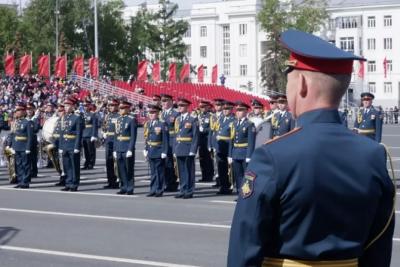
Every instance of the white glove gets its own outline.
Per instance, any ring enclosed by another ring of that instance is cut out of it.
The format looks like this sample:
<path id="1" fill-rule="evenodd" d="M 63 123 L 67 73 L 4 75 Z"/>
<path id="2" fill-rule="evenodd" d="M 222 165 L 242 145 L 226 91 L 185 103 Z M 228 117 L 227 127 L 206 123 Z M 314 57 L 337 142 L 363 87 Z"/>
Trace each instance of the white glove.
<path id="1" fill-rule="evenodd" d="M 212 152 L 212 148 L 208 148 L 208 151 L 211 152 Z"/>
<path id="2" fill-rule="evenodd" d="M 232 164 L 233 161 L 231 157 L 226 158 L 228 159 L 228 163 L 231 164 Z"/>
<path id="3" fill-rule="evenodd" d="M 199 128 L 200 133 L 201 132 L 205 131 L 204 130 L 204 129 L 201 125 Z"/>
<path id="4" fill-rule="evenodd" d="M 113 152 L 113 156 L 115 160 L 117 157 L 117 152 Z"/>
<path id="5" fill-rule="evenodd" d="M 95 137 L 91 137 L 90 141 L 92 142 L 97 141 L 97 138 Z"/>
<path id="6" fill-rule="evenodd" d="M 59 154 L 62 154 L 63 152 L 64 151 L 60 149 L 59 151 L 58 149 Z"/>
<path id="7" fill-rule="evenodd" d="M 132 151 L 128 150 L 126 153 L 126 156 L 127 158 L 132 157 Z"/>
<path id="8" fill-rule="evenodd" d="M 106 139 L 108 137 L 106 132 L 102 132 L 104 133 L 102 134 L 104 139 Z"/>
<path id="9" fill-rule="evenodd" d="M 80 150 L 76 149 L 74 149 L 74 153 L 76 154 L 80 152 Z"/>
<path id="10" fill-rule="evenodd" d="M 251 159 L 250 158 L 246 158 L 245 162 L 246 160 L 246 163 L 249 163 Z"/>
<path id="11" fill-rule="evenodd" d="M 167 158 L 167 154 L 163 153 L 161 153 L 161 159 L 163 159 Z"/>
<path id="12" fill-rule="evenodd" d="M 30 154 L 32 152 L 30 150 L 26 150 L 25 152 L 26 154 Z"/>
<path id="13" fill-rule="evenodd" d="M 190 151 L 189 156 L 195 156 L 195 153 L 191 152 Z"/>
<path id="14" fill-rule="evenodd" d="M 10 151 L 12 155 L 15 155 L 16 153 L 16 151 L 12 148 L 11 147 Z"/>
<path id="15" fill-rule="evenodd" d="M 173 157 L 177 158 L 176 157 L 176 154 L 174 152 Z"/>
<path id="16" fill-rule="evenodd" d="M 148 151 L 147 150 L 143 150 L 143 156 L 146 158 L 148 154 Z"/>

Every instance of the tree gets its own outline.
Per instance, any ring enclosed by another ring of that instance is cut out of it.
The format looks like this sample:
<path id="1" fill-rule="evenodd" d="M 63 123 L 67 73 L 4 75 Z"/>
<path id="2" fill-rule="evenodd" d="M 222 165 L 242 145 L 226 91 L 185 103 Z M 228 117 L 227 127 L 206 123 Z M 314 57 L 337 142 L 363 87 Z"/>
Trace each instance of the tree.
<path id="1" fill-rule="evenodd" d="M 280 44 L 279 38 L 281 33 L 287 29 L 293 28 L 311 33 L 316 32 L 328 17 L 326 10 L 326 0 L 304 0 L 300 1 L 290 0 L 285 1 L 275 0 L 264 0 L 264 4 L 262 9 L 258 15 L 258 19 L 263 30 L 267 33 L 266 54 L 263 58 L 260 68 L 263 85 L 270 90 L 277 91 L 283 91 L 286 84 L 286 77 L 283 73 L 284 63 L 288 58 L 288 53 Z"/>

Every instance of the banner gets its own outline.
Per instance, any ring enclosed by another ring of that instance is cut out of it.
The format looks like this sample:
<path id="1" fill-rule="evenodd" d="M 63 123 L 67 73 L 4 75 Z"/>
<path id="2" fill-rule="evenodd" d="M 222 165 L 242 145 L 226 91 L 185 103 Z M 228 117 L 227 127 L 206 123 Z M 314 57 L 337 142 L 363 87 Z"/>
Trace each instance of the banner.
<path id="1" fill-rule="evenodd" d="M 23 76 L 30 73 L 32 66 L 32 59 L 31 55 L 25 55 L 20 58 L 19 73 L 22 77 Z"/>
<path id="2" fill-rule="evenodd" d="M 359 67 L 358 76 L 359 77 L 362 79 L 364 79 L 364 75 L 365 71 L 364 66 L 364 61 L 360 61 L 359 63 Z"/>
<path id="3" fill-rule="evenodd" d="M 212 76 L 211 83 L 215 84 L 217 83 L 218 75 L 218 65 L 214 65 L 216 66 L 213 66 L 212 71 Z"/>
<path id="4" fill-rule="evenodd" d="M 187 78 L 189 78 L 190 72 L 190 64 L 184 64 L 182 67 L 180 74 L 180 81 L 183 82 Z"/>
<path id="5" fill-rule="evenodd" d="M 56 58 L 55 67 L 55 71 L 54 75 L 57 77 L 61 78 L 65 78 L 67 74 L 67 65 L 66 67 L 67 61 L 66 56 L 60 56 Z"/>
<path id="6" fill-rule="evenodd" d="M 176 63 L 171 63 L 169 66 L 169 71 L 168 80 L 171 82 L 176 82 L 176 67 L 177 67 Z"/>
<path id="7" fill-rule="evenodd" d="M 153 81 L 155 82 L 159 82 L 160 80 L 160 63 L 159 61 L 155 63 L 154 62 L 153 67 L 152 73 Z"/>
<path id="8" fill-rule="evenodd" d="M 43 55 L 39 57 L 38 62 L 38 75 L 42 77 L 47 77 L 47 79 L 50 75 L 50 56 L 48 55 Z"/>
<path id="9" fill-rule="evenodd" d="M 12 54 L 7 54 L 4 61 L 5 68 L 5 72 L 7 76 L 14 76 L 15 74 L 15 62 L 14 55 Z"/>
<path id="10" fill-rule="evenodd" d="M 98 58 L 94 57 L 91 57 L 89 60 L 89 66 L 90 74 L 92 78 L 98 78 L 99 76 L 99 63 Z"/>
<path id="11" fill-rule="evenodd" d="M 204 81 L 204 67 L 205 66 L 201 65 L 198 67 L 197 74 L 198 82 L 201 83 L 205 82 Z"/>
<path id="12" fill-rule="evenodd" d="M 139 62 L 137 72 L 137 80 L 140 81 L 147 81 L 147 61 L 145 60 Z"/>
<path id="13" fill-rule="evenodd" d="M 76 75 L 84 77 L 84 57 L 82 56 L 78 56 L 74 58 L 73 67 L 73 73 Z"/>

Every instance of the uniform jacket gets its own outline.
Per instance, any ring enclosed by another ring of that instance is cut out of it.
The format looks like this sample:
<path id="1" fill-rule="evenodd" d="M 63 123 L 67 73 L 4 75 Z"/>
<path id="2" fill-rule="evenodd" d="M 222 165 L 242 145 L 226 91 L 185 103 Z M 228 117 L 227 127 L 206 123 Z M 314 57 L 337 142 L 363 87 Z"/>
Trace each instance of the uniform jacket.
<path id="1" fill-rule="evenodd" d="M 223 116 L 222 112 L 218 112 L 220 113 L 215 113 L 211 115 L 210 120 L 210 133 L 208 137 L 208 147 L 214 149 L 216 148 L 217 144 L 216 145 L 217 141 L 216 138 L 217 132 L 220 126 L 220 120 L 221 116 Z"/>
<path id="2" fill-rule="evenodd" d="M 229 157 L 235 160 L 244 160 L 247 158 L 251 158 L 255 147 L 256 129 L 254 124 L 249 119 L 245 118 L 240 122 L 236 119 L 233 123 L 233 139 L 230 140 L 229 153 Z"/>
<path id="3" fill-rule="evenodd" d="M 207 149 L 208 145 L 208 140 L 209 136 L 211 133 L 211 125 L 210 127 L 212 113 L 208 112 L 203 112 L 205 113 L 201 113 L 198 115 L 199 129 L 199 146 L 205 146 Z"/>
<path id="4" fill-rule="evenodd" d="M 105 120 L 105 125 L 104 132 L 107 136 L 105 139 L 105 143 L 107 143 L 114 142 L 116 127 L 116 125 L 119 115 L 117 112 L 113 112 L 115 113 L 110 113 L 106 115 Z"/>
<path id="5" fill-rule="evenodd" d="M 83 129 L 82 130 L 83 124 L 82 119 L 80 115 L 72 114 L 66 114 L 61 120 L 61 128 L 60 145 L 60 149 L 66 151 L 73 151 L 74 149 L 81 150 L 82 133 Z"/>
<path id="6" fill-rule="evenodd" d="M 215 148 L 217 153 L 224 154 L 222 155 L 228 156 L 229 152 L 229 148 L 230 140 L 233 138 L 232 133 L 233 135 L 232 128 L 233 122 L 235 121 L 235 117 L 232 115 L 226 116 L 222 115 L 219 119 L 218 125 L 216 127 L 216 135 L 215 133 L 216 143 Z"/>
<path id="7" fill-rule="evenodd" d="M 127 152 L 128 150 L 133 152 L 135 149 L 136 140 L 137 136 L 137 124 L 135 118 L 129 115 L 124 115 L 118 117 L 116 125 L 116 133 L 114 137 L 114 151 L 119 152 Z"/>
<path id="8" fill-rule="evenodd" d="M 382 134 L 382 130 L 383 118 L 381 112 L 372 106 L 371 106 L 367 112 L 364 108 L 362 108 L 358 111 L 356 119 L 354 124 L 354 128 L 360 130 L 358 131 L 372 130 L 375 132 L 370 134 L 365 134 L 372 139 L 376 140 L 377 142 L 381 142 Z"/>
<path id="9" fill-rule="evenodd" d="M 295 121 L 291 113 L 287 111 L 285 111 L 285 112 L 282 116 L 281 112 L 276 112 L 273 116 L 271 120 L 271 133 L 270 137 L 272 138 L 278 136 L 280 136 L 294 129 L 295 125 Z"/>
<path id="10" fill-rule="evenodd" d="M 147 121 L 144 126 L 145 144 L 145 150 L 148 151 L 148 158 L 152 159 L 161 158 L 162 153 L 167 155 L 168 151 L 169 143 L 169 129 L 165 122 L 158 120 L 152 121 Z"/>
<path id="11" fill-rule="evenodd" d="M 86 112 L 88 113 L 84 113 L 84 119 L 85 127 L 83 131 L 83 138 L 89 138 L 93 137 L 97 138 L 98 136 L 98 128 L 99 124 L 98 122 L 98 118 L 96 114 L 92 112 Z"/>
<path id="12" fill-rule="evenodd" d="M 264 257 L 316 260 L 340 260 L 358 258 L 360 267 L 372 266 L 389 267 L 392 249 L 393 221 L 380 239 L 365 251 L 367 244 L 377 236 L 388 222 L 393 207 L 394 187 L 386 167 L 386 153 L 383 146 L 367 138 L 362 137 L 343 127 L 337 110 L 319 109 L 302 114 L 298 120 L 298 128 L 285 136 L 275 139 L 255 150 L 245 175 L 235 212 L 231 230 L 228 258 L 228 266 L 261 266 Z"/>
<path id="13" fill-rule="evenodd" d="M 167 111 L 163 111 L 161 114 L 161 120 L 165 122 L 169 130 L 169 149 L 168 153 L 170 154 L 172 153 L 172 149 L 174 145 L 175 141 L 176 134 L 175 131 L 175 119 L 179 116 L 179 112 L 178 112 L 172 108 L 171 109 Z"/>
<path id="14" fill-rule="evenodd" d="M 15 120 L 14 125 L 9 139 L 10 147 L 11 147 L 16 151 L 24 151 L 31 150 L 33 143 L 34 134 L 33 131 L 33 125 L 31 121 L 25 118 Z"/>
<path id="15" fill-rule="evenodd" d="M 175 127 L 176 137 L 174 149 L 173 151 L 176 156 L 189 156 L 189 152 L 190 153 L 196 154 L 198 146 L 198 132 L 199 130 L 197 118 L 194 117 L 187 113 L 184 119 L 182 114 L 176 119 L 175 123 Z"/>

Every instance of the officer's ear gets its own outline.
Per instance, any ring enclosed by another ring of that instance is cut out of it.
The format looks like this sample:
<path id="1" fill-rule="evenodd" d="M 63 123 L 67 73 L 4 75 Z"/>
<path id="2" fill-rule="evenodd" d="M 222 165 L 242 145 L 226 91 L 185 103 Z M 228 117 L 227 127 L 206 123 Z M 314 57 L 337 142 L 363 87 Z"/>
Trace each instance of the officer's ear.
<path id="1" fill-rule="evenodd" d="M 298 80 L 298 84 L 299 88 L 298 89 L 299 95 L 303 98 L 305 98 L 308 94 L 308 87 L 305 76 L 300 72 L 299 75 Z"/>

